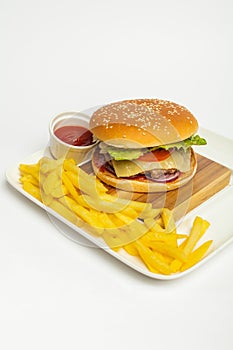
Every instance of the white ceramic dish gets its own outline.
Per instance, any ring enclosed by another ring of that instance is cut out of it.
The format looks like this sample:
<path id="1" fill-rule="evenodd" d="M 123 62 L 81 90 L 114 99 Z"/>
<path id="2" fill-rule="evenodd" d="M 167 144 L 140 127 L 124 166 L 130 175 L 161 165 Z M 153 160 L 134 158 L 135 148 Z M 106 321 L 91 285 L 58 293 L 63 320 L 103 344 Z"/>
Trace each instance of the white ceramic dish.
<path id="1" fill-rule="evenodd" d="M 89 128 L 89 116 L 84 113 L 74 112 L 66 112 L 52 118 L 49 126 L 50 138 L 50 151 L 54 158 L 58 159 L 59 158 L 72 158 L 79 164 L 88 159 L 91 155 L 94 148 L 98 142 L 98 139 L 93 139 L 93 143 L 89 145 L 85 146 L 73 146 L 66 143 L 61 140 L 55 135 L 55 131 L 60 127 L 65 126 L 71 126 L 71 125 L 83 127 L 87 129 Z"/>
<path id="2" fill-rule="evenodd" d="M 233 203 L 233 194 L 232 177 L 230 184 L 223 190 L 215 195 L 188 214 L 178 223 L 178 229 L 179 233 L 185 233 L 189 232 L 192 223 L 196 215 L 198 215 L 208 220 L 212 224 L 202 240 L 213 239 L 214 242 L 210 251 L 204 259 L 189 269 L 183 272 L 170 275 L 155 274 L 149 271 L 140 259 L 129 255 L 122 249 L 116 252 L 107 247 L 101 238 L 97 238 L 72 224 L 57 213 L 33 197 L 23 190 L 19 181 L 19 174 L 18 167 L 20 163 L 34 163 L 49 151 L 46 149 L 33 154 L 26 158 L 21 160 L 7 170 L 6 175 L 8 182 L 18 191 L 33 202 L 44 209 L 67 226 L 67 231 L 62 229 L 62 233 L 71 239 L 76 242 L 80 242 L 80 235 L 96 246 L 104 250 L 122 262 L 141 273 L 155 279 L 168 280 L 175 279 L 185 275 L 193 271 L 213 257 L 225 247 L 233 241 L 232 213 Z M 202 154 L 232 169 L 233 169 L 233 158 L 232 154 L 233 146 L 233 141 L 213 133 L 205 129 L 200 128 L 199 133 L 208 140 L 208 147 L 203 147 Z"/>

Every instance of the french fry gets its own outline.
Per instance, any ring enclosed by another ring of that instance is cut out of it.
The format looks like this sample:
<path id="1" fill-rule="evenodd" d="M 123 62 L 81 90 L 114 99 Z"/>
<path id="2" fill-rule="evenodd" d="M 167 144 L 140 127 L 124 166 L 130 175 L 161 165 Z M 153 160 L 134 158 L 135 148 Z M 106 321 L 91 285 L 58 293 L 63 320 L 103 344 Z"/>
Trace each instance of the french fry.
<path id="1" fill-rule="evenodd" d="M 182 262 L 176 259 L 172 261 L 171 266 L 172 271 L 175 273 L 179 271 L 180 271 L 182 264 Z M 179 248 L 183 250 L 183 249 L 185 245 L 184 243 L 186 242 L 184 240 L 179 246 Z"/>
<path id="2" fill-rule="evenodd" d="M 138 214 L 136 210 L 129 206 L 124 209 L 120 211 L 120 213 L 126 216 L 127 216 L 132 219 L 135 220 L 138 218 Z"/>
<path id="3" fill-rule="evenodd" d="M 73 184 L 68 175 L 64 172 L 62 174 L 62 180 L 67 190 L 76 201 L 79 202 L 79 195 L 76 189 L 73 185 Z"/>
<path id="4" fill-rule="evenodd" d="M 77 203 L 74 199 L 67 196 L 65 196 L 64 199 L 66 203 L 66 204 L 72 211 L 76 213 L 76 215 L 82 219 L 84 221 L 94 226 L 96 224 L 97 227 L 98 225 L 99 224 L 95 222 L 97 221 L 91 217 L 90 212 L 89 210 L 83 207 Z"/>
<path id="5" fill-rule="evenodd" d="M 182 264 L 183 263 L 179 260 L 175 259 L 172 261 L 170 266 L 173 273 L 176 273 L 180 271 Z"/>
<path id="6" fill-rule="evenodd" d="M 64 199 L 67 204 L 68 207 L 84 222 L 94 229 L 93 231 L 92 229 L 92 233 L 94 230 L 96 235 L 100 235 L 103 233 L 104 229 L 105 228 L 101 228 L 100 224 L 99 219 L 96 215 L 93 215 L 93 213 L 87 209 L 78 204 L 75 200 L 67 196 L 65 196 Z"/>
<path id="7" fill-rule="evenodd" d="M 30 182 L 23 182 L 23 184 L 22 185 L 24 190 L 31 195 L 40 201 L 41 201 L 41 193 L 39 188 Z"/>
<path id="8" fill-rule="evenodd" d="M 198 242 L 204 234 L 210 225 L 208 221 L 205 220 L 198 216 L 197 216 L 194 221 L 191 230 L 190 234 L 182 243 L 180 247 L 188 257 L 188 259 L 194 248 Z M 177 272 L 182 268 L 182 264 L 180 261 L 174 260 L 171 265 L 172 270 L 173 272 Z"/>
<path id="9" fill-rule="evenodd" d="M 190 234 L 184 242 L 184 247 L 183 249 L 186 254 L 190 254 L 197 243 L 204 234 L 210 225 L 211 224 L 207 221 L 198 216 L 194 220 Z"/>
<path id="10" fill-rule="evenodd" d="M 148 263 L 148 260 L 146 263 L 144 262 L 148 269 L 150 271 L 157 274 L 161 274 L 161 271 L 160 271 L 153 266 Z M 157 258 L 158 259 L 162 258 L 157 254 L 155 252 L 155 254 Z"/>
<path id="11" fill-rule="evenodd" d="M 50 194 L 58 188 L 61 188 L 62 182 L 61 183 L 61 178 L 57 172 L 53 171 L 54 172 L 49 173 L 45 179 L 42 184 L 42 188 L 45 194 Z"/>
<path id="12" fill-rule="evenodd" d="M 83 170 L 79 168 L 72 163 L 66 160 L 65 159 L 63 166 L 65 171 L 66 170 L 68 174 L 68 175 L 74 186 L 78 188 L 83 192 L 92 196 L 98 197 L 99 196 L 99 192 L 106 192 L 107 190 L 103 184 L 96 180 L 96 177 L 88 174 Z"/>
<path id="13" fill-rule="evenodd" d="M 143 211 L 139 211 L 138 216 L 139 214 L 139 218 L 143 219 L 152 218 L 156 218 L 159 214 L 160 216 L 161 210 L 162 209 L 158 209 L 147 207 L 149 208 L 145 208 Z"/>
<path id="14" fill-rule="evenodd" d="M 54 198 L 51 193 L 47 194 L 46 194 L 41 190 L 40 189 L 41 195 L 41 200 L 44 205 L 49 206 L 50 206 L 50 204 L 54 199 Z"/>
<path id="15" fill-rule="evenodd" d="M 176 243 L 178 239 L 185 238 L 188 236 L 174 233 L 170 233 L 158 232 L 151 229 L 148 230 L 148 231 L 141 239 L 146 245 L 148 241 L 150 243 L 157 242 L 161 242 L 174 246 L 173 242 L 174 242 L 175 239 Z"/>
<path id="16" fill-rule="evenodd" d="M 138 251 L 136 248 L 134 243 L 130 243 L 126 245 L 125 244 L 124 248 L 128 254 L 132 255 L 133 256 L 139 256 Z"/>
<path id="17" fill-rule="evenodd" d="M 190 254 L 186 263 L 184 263 L 181 267 L 181 271 L 184 271 L 196 264 L 204 257 L 209 248 L 213 242 L 213 240 L 210 240 L 205 242 Z"/>
<path id="18" fill-rule="evenodd" d="M 84 195 L 86 194 L 82 195 L 82 199 L 84 200 L 86 206 L 88 206 L 99 211 L 102 211 L 108 213 L 113 213 L 118 212 L 122 210 L 122 208 L 121 206 L 116 204 L 116 205 L 112 202 L 108 201 L 104 201 L 100 198 L 102 197 L 95 197 L 88 195 Z"/>
<path id="19" fill-rule="evenodd" d="M 157 271 L 158 271 L 163 274 L 168 275 L 172 273 L 172 271 L 169 265 L 161 259 L 159 257 L 155 252 L 151 251 L 149 247 L 144 246 L 141 242 L 137 240 L 135 243 L 136 248 L 138 251 L 139 255 L 142 259 L 144 263 L 148 266 L 149 269 L 154 269 Z"/>
<path id="20" fill-rule="evenodd" d="M 129 206 L 138 212 L 138 213 L 143 215 L 143 214 L 148 212 L 152 210 L 152 205 L 151 203 L 147 203 L 130 200 L 129 200 L 111 195 L 107 193 L 102 193 L 100 197 L 102 201 L 106 200 L 105 201 L 113 202 L 115 206 L 116 205 L 120 205 L 122 209 L 122 211 L 125 207 Z M 156 210 L 155 215 L 157 212 Z"/>
<path id="21" fill-rule="evenodd" d="M 113 214 L 111 213 L 109 214 L 108 215 L 108 216 L 115 225 L 117 227 L 124 227 L 125 225 L 125 223 Z"/>
<path id="22" fill-rule="evenodd" d="M 99 213 L 97 211 L 98 219 L 99 219 L 101 223 L 101 227 L 103 227 L 104 228 L 103 237 L 106 242 L 109 246 L 109 247 L 113 249 L 121 247 L 124 245 L 129 242 L 130 238 L 130 232 L 129 232 L 116 225 L 116 221 L 114 220 L 114 216 L 110 217 L 107 213 L 103 212 Z"/>
<path id="23" fill-rule="evenodd" d="M 138 202 L 134 202 L 120 199 L 120 200 L 116 199 L 114 196 L 106 194 L 106 188 L 99 182 L 95 180 L 84 172 L 82 171 L 77 172 L 77 169 L 73 165 L 66 162 L 64 167 L 67 171 L 67 175 L 75 187 L 88 195 L 88 196 L 83 197 L 89 205 L 97 210 L 105 211 L 109 213 L 112 212 L 117 212 L 125 209 L 131 211 L 135 210 L 134 217 L 137 217 L 136 211 L 134 208 L 141 210 L 145 208 L 144 202 L 139 205 L 138 206 Z M 146 205 L 147 212 L 143 214 L 147 217 L 151 217 L 152 215 L 156 215 L 157 210 L 152 210 L 151 205 Z"/>
<path id="24" fill-rule="evenodd" d="M 117 228 L 117 227 L 112 229 L 106 228 L 104 232 L 113 236 L 113 237 L 118 239 L 117 243 L 117 247 L 123 247 L 126 245 L 133 243 L 137 237 L 138 233 L 134 233 L 136 232 L 131 228 L 127 229 L 123 228 Z M 116 247 L 116 245 L 110 245 L 111 249 L 112 248 Z"/>
<path id="25" fill-rule="evenodd" d="M 162 227 L 160 223 L 159 224 L 159 220 L 155 220 L 151 218 L 148 218 L 144 220 L 144 222 L 148 229 L 149 229 L 153 232 L 158 233 L 165 233 L 166 235 L 166 229 Z"/>
<path id="26" fill-rule="evenodd" d="M 136 256 L 140 258 L 140 256 L 138 252 L 138 248 L 137 250 L 136 245 L 134 242 L 128 244 L 123 247 L 128 254 L 134 256 Z M 156 273 L 160 273 L 160 271 L 156 269 L 149 264 L 148 259 L 146 259 L 145 258 L 144 263 L 148 268 L 151 272 Z M 141 257 L 142 261 L 144 260 Z"/>
<path id="27" fill-rule="evenodd" d="M 123 221 L 124 225 L 121 228 L 125 231 L 127 231 L 129 238 L 128 243 L 141 237 L 147 233 L 148 231 L 147 227 L 140 221 L 136 220 L 133 220 L 125 215 L 120 213 L 115 213 L 114 215 L 119 219 Z M 125 244 L 127 243 L 126 241 Z"/>
<path id="28" fill-rule="evenodd" d="M 62 184 L 60 185 L 62 186 L 59 186 L 51 191 L 51 195 L 55 198 L 60 198 L 66 195 L 68 195 L 69 192 L 67 188 Z"/>
<path id="29" fill-rule="evenodd" d="M 39 183 L 39 163 L 35 164 L 20 164 L 19 169 L 21 175 L 29 175 L 33 176 Z"/>
<path id="30" fill-rule="evenodd" d="M 164 255 L 178 260 L 182 262 L 187 262 L 187 255 L 182 250 L 177 247 L 174 247 L 166 243 L 162 242 L 155 242 L 155 241 L 149 243 L 148 247 L 155 251 L 160 253 Z"/>
<path id="31" fill-rule="evenodd" d="M 144 221 L 146 225 L 150 230 L 151 231 L 151 235 L 150 239 L 152 240 L 156 240 L 167 241 L 169 244 L 175 246 L 173 247 L 177 247 L 178 246 L 177 241 L 179 239 L 186 237 L 185 235 L 180 235 L 176 233 L 176 230 L 172 231 L 170 231 L 171 225 L 169 228 L 169 232 L 167 232 L 167 229 L 162 227 L 161 225 L 165 226 L 164 225 L 164 223 L 159 220 L 160 219 L 156 220 L 147 219 Z"/>
<path id="32" fill-rule="evenodd" d="M 92 235 L 96 237 L 102 237 L 104 230 L 103 228 L 96 227 L 92 226 L 87 223 L 83 221 L 82 224 L 81 228 Z"/>
<path id="33" fill-rule="evenodd" d="M 161 253 L 157 251 L 152 249 L 152 250 L 160 260 L 161 260 L 170 266 L 171 263 L 174 259 L 168 255 L 164 254 Z"/>
<path id="34" fill-rule="evenodd" d="M 108 213 L 113 213 L 118 212 L 131 218 L 132 219 L 142 218 L 143 215 L 134 208 L 135 207 L 131 202 L 126 205 L 121 203 L 115 202 L 114 202 L 107 197 L 106 196 L 107 200 L 103 200 L 102 196 L 100 195 L 99 197 L 95 197 L 88 195 L 82 195 L 83 198 L 87 204 L 88 205 L 93 208 L 99 211 L 103 211 Z M 151 209 L 145 214 L 148 218 L 153 216 L 159 211 Z"/>
<path id="35" fill-rule="evenodd" d="M 99 183 L 93 181 L 91 177 L 90 177 L 88 181 L 87 178 L 83 178 L 71 171 L 67 171 L 66 173 L 70 180 L 74 186 L 76 188 L 80 191 L 91 196 L 92 197 L 99 198 L 98 189 L 97 184 Z"/>
<path id="36" fill-rule="evenodd" d="M 39 185 L 38 181 L 35 177 L 30 174 L 26 174 L 22 176 L 21 176 L 19 180 L 20 180 L 21 183 L 27 182 L 33 184 L 35 186 L 39 187 Z"/>
<path id="37" fill-rule="evenodd" d="M 172 216 L 172 211 L 166 208 L 163 208 L 161 214 L 162 219 L 167 233 L 172 232 L 176 230 L 176 227 L 173 215 Z"/>
<path id="38" fill-rule="evenodd" d="M 126 232 L 122 230 L 115 228 L 117 229 L 105 229 L 102 236 L 105 241 L 110 248 L 112 249 L 119 248 L 125 245 L 128 240 L 128 236 Z"/>
<path id="39" fill-rule="evenodd" d="M 115 224 L 111 219 L 108 214 L 104 212 L 100 212 L 96 211 L 96 215 L 99 219 L 100 223 L 101 221 L 101 226 L 104 228 L 116 228 L 116 225 Z"/>
<path id="40" fill-rule="evenodd" d="M 126 215 L 125 215 L 120 212 L 117 212 L 113 214 L 123 222 L 125 223 L 123 224 L 129 225 L 133 223 L 134 221 L 135 220 L 131 218 Z"/>
<path id="41" fill-rule="evenodd" d="M 209 226 L 208 222 L 199 217 L 195 217 L 190 234 L 186 235 L 177 233 L 173 212 L 167 208 L 153 208 L 151 203 L 145 203 L 123 198 L 107 193 L 107 188 L 93 175 L 88 174 L 76 165 L 74 160 L 59 159 L 55 160 L 44 157 L 36 164 L 19 164 L 20 180 L 24 190 L 57 212 L 71 222 L 94 235 L 102 237 L 110 248 L 116 251 L 123 247 L 128 254 L 139 257 L 151 272 L 167 275 L 184 271 L 200 261 L 205 255 L 212 243 L 211 239 L 195 249 L 197 244 Z M 182 243 L 178 244 L 179 239 L 183 239 Z"/>
<path id="42" fill-rule="evenodd" d="M 60 173 L 61 172 L 64 160 L 62 158 L 57 160 L 51 159 L 47 157 L 42 157 L 44 158 L 41 158 L 38 164 L 39 164 L 39 167 L 40 175 L 43 174 L 47 175 L 46 174 L 55 170 L 60 169 Z"/>
<path id="43" fill-rule="evenodd" d="M 54 199 L 49 203 L 49 207 L 58 213 L 69 221 L 77 225 L 79 224 L 79 221 L 76 215 L 65 205 L 64 205 L 65 203 L 60 200 L 56 200 Z"/>

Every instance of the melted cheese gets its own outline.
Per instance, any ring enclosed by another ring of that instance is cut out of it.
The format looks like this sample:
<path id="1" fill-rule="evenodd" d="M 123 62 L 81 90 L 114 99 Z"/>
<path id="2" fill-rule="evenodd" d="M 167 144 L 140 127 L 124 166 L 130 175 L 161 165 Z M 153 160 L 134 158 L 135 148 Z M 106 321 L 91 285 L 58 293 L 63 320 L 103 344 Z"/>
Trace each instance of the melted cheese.
<path id="1" fill-rule="evenodd" d="M 135 160 L 131 161 L 127 160 L 119 160 L 121 161 L 112 160 L 112 164 L 116 173 L 117 177 L 127 177 L 135 175 L 142 172 L 149 171 L 155 169 L 170 169 L 174 168 L 179 170 L 182 172 L 187 172 L 190 168 L 191 164 L 190 163 L 191 152 L 189 151 L 174 150 L 170 156 L 166 159 L 162 161 L 158 162 L 146 162 Z"/>

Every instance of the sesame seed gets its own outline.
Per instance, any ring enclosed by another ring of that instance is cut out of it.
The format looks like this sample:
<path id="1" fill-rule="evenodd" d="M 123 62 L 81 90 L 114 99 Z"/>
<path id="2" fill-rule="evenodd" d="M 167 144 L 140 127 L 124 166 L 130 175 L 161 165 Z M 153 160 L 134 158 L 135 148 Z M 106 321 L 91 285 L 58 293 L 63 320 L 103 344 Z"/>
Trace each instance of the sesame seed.
<path id="1" fill-rule="evenodd" d="M 91 127 L 102 126 L 107 130 L 113 128 L 115 123 L 119 125 L 120 124 L 129 127 L 133 124 L 143 136 L 147 134 L 145 131 L 152 131 L 158 133 L 164 132 L 168 134 L 171 133 L 170 125 L 177 117 L 183 117 L 183 113 L 189 112 L 191 116 L 187 115 L 187 119 L 192 125 L 192 114 L 184 107 L 170 101 L 157 99 L 138 99 L 136 100 L 128 100 L 111 103 L 100 108 L 95 112 L 94 112 L 90 123 Z M 123 135 L 124 139 L 127 135 Z"/>

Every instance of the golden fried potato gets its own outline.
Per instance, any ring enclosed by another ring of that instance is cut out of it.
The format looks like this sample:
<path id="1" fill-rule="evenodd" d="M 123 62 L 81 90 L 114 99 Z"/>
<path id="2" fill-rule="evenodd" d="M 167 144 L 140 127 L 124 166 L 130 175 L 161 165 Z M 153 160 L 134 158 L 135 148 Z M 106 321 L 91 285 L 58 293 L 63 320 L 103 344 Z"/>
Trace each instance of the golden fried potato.
<path id="1" fill-rule="evenodd" d="M 96 176 L 88 174 L 76 165 L 73 159 L 64 159 L 54 160 L 43 156 L 37 164 L 19 164 L 20 179 L 23 189 L 68 220 L 91 234 L 102 237 L 110 249 L 117 251 L 122 247 L 128 254 L 139 257 L 151 272 L 167 275 L 184 271 L 200 261 L 205 255 L 212 243 L 211 239 L 196 249 L 197 244 L 209 226 L 208 222 L 200 217 L 196 217 L 189 235 L 177 233 L 173 212 L 167 208 L 153 208 L 151 203 L 146 203 L 126 199 L 107 193 L 107 188 Z M 184 242 L 178 244 L 182 238 Z"/>

